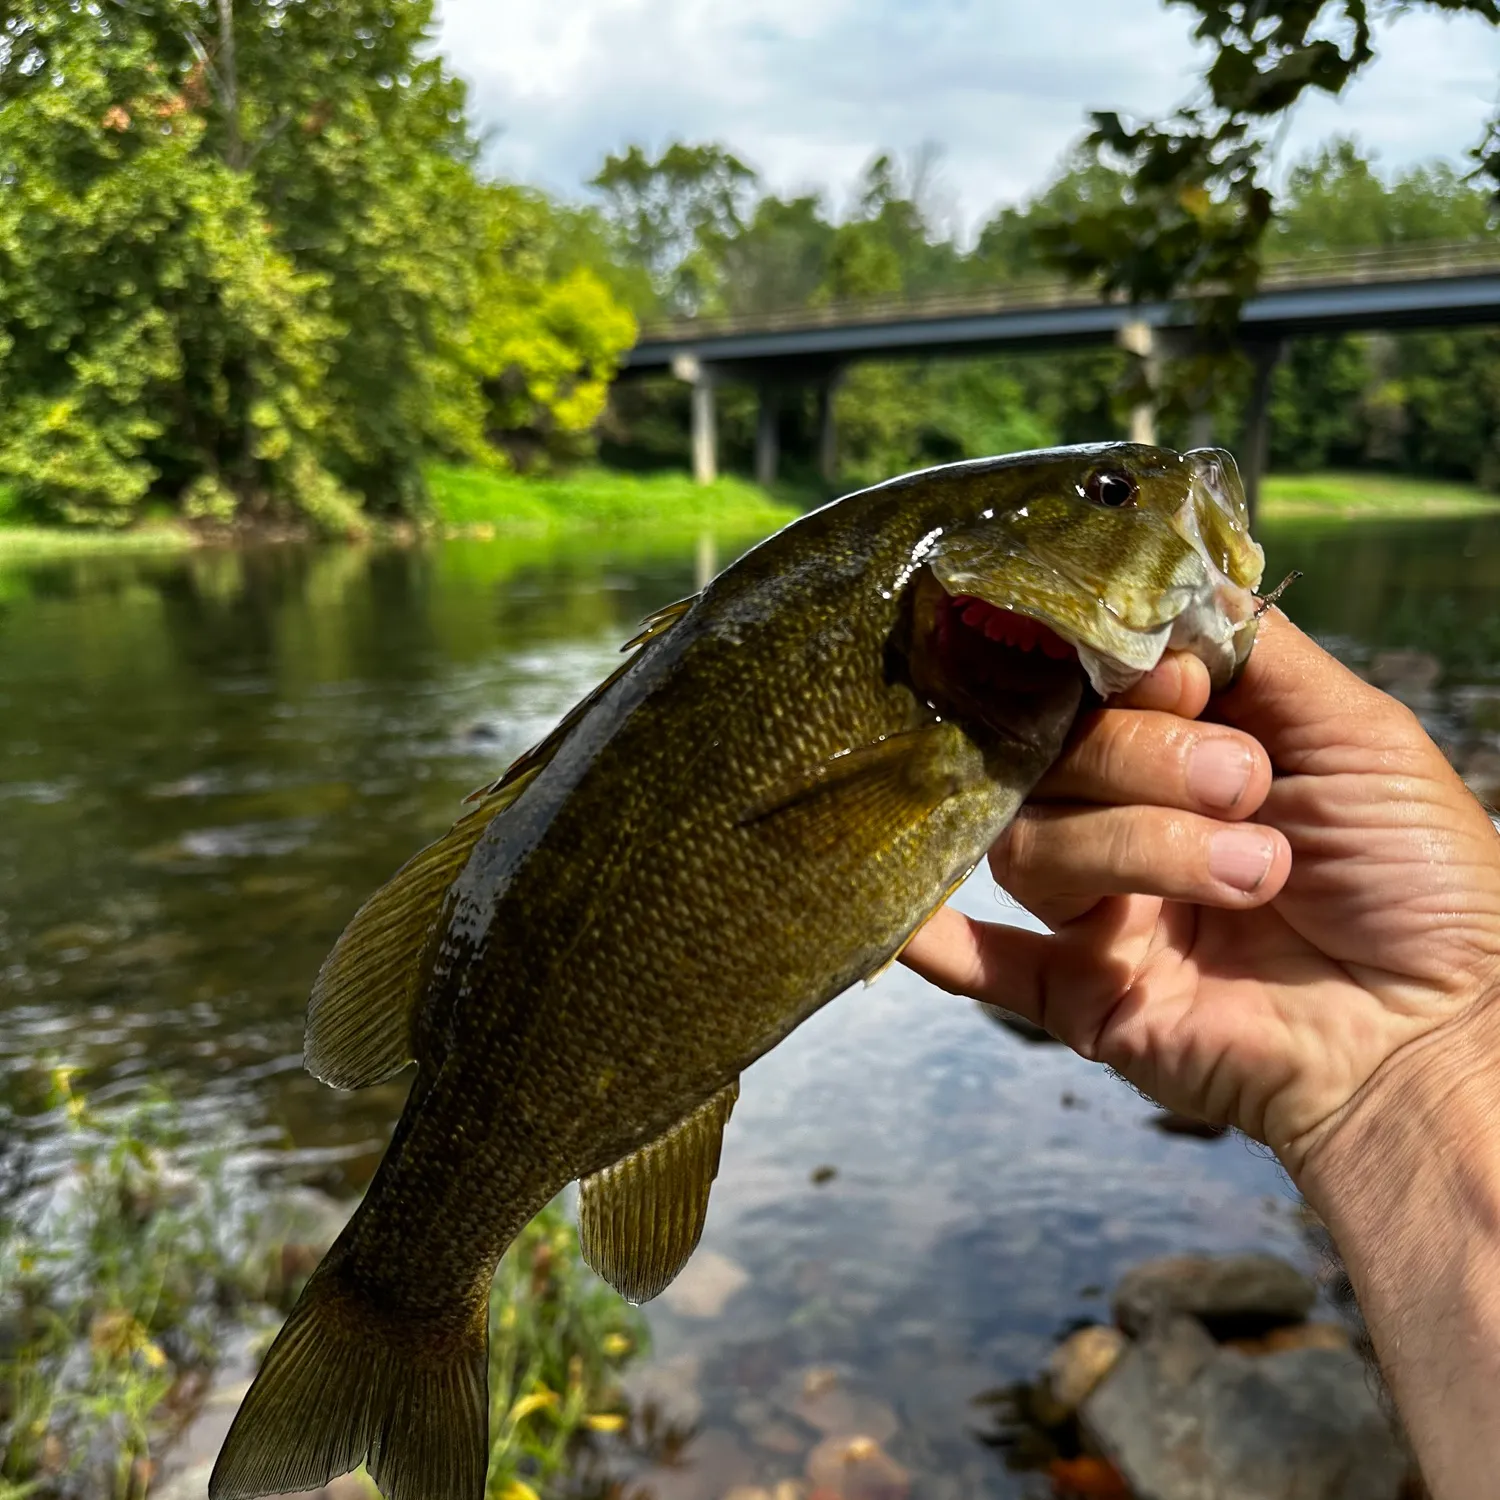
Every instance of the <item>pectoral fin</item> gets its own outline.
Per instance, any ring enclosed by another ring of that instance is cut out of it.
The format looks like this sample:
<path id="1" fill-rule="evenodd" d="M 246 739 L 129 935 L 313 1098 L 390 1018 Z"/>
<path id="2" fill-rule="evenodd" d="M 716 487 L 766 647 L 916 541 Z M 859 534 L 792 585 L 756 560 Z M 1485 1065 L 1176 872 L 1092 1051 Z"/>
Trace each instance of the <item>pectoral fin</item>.
<path id="1" fill-rule="evenodd" d="M 317 1079 L 336 1087 L 350 1089 L 368 1086 L 391 1076 L 413 1059 L 413 1016 L 421 994 L 426 946 L 447 894 L 491 820 L 518 797 L 535 772 L 534 768 L 479 803 L 438 840 L 424 848 L 364 903 L 341 935 L 319 972 L 310 1000 L 304 1046 L 304 1065 Z"/>
<path id="2" fill-rule="evenodd" d="M 707 1212 L 710 1189 L 718 1170 L 723 1130 L 740 1090 L 736 1079 L 646 1147 L 581 1181 L 579 1219 L 581 1252 L 587 1264 L 626 1298 L 639 1304 L 656 1296 L 676 1277 L 698 1244 Z"/>
<path id="3" fill-rule="evenodd" d="M 983 776 L 983 759 L 955 725 L 935 723 L 894 735 L 830 759 L 774 787 L 740 818 L 742 826 L 775 819 L 790 825 L 807 848 L 818 848 L 863 830 L 868 841 L 882 847 L 928 818 L 941 804 Z"/>

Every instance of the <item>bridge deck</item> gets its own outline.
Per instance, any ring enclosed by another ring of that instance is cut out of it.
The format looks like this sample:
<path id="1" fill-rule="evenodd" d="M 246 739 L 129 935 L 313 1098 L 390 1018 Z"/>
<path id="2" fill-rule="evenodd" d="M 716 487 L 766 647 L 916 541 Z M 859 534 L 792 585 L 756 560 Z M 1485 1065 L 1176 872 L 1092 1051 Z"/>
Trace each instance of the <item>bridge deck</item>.
<path id="1" fill-rule="evenodd" d="M 1014 285 L 989 291 L 797 309 L 737 319 L 697 319 L 647 326 L 624 364 L 629 373 L 668 368 L 682 355 L 737 364 L 830 364 L 858 358 L 949 353 L 984 349 L 1061 347 L 1111 343 L 1128 322 L 1167 327 L 1191 322 L 1191 303 L 1132 304 L 1053 279 Z M 1248 336 L 1265 339 L 1362 329 L 1428 327 L 1500 322 L 1500 243 L 1480 242 L 1452 245 L 1426 245 L 1276 263 L 1267 269 L 1257 293 L 1243 305 L 1241 323 Z"/>

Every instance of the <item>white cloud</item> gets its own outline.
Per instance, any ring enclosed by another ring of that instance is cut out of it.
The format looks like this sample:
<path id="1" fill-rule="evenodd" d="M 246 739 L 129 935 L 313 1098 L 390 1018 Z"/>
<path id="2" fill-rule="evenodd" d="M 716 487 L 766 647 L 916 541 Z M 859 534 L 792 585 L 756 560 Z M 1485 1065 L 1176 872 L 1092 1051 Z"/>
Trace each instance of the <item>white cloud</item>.
<path id="1" fill-rule="evenodd" d="M 879 148 L 909 152 L 930 141 L 945 147 L 943 174 L 962 219 L 970 224 L 1040 185 L 1095 107 L 1162 115 L 1195 87 L 1200 59 L 1189 38 L 1190 13 L 1148 0 L 1004 0 L 556 0 L 444 0 L 439 45 L 472 89 L 473 117 L 490 135 L 486 156 L 500 173 L 575 195 L 608 152 L 635 140 L 654 148 L 675 137 L 733 144 L 778 190 L 819 186 L 840 206 L 860 166 Z M 1341 99 L 1305 102 L 1287 130 L 1286 154 L 1297 155 L 1335 131 L 1354 131 L 1391 166 L 1437 154 L 1457 157 L 1477 139 L 1500 80 L 1500 34 L 1474 17 L 1446 18 L 1424 13 L 1406 16 L 1383 34 L 1379 59 Z"/>

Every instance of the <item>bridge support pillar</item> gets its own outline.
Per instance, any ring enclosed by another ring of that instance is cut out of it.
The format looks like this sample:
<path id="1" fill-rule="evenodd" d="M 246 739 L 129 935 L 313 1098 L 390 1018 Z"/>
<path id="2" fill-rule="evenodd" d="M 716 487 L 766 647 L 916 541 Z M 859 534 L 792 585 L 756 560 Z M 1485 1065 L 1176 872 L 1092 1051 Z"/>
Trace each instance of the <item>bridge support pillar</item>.
<path id="1" fill-rule="evenodd" d="M 1269 408 L 1272 380 L 1283 350 L 1281 340 L 1265 340 L 1246 344 L 1245 350 L 1252 363 L 1252 381 L 1245 421 L 1245 430 L 1240 459 L 1240 467 L 1252 527 L 1256 519 L 1262 477 L 1267 463 L 1270 425 Z"/>
<path id="2" fill-rule="evenodd" d="M 755 480 L 760 485 L 767 488 L 776 481 L 779 459 L 779 392 L 773 384 L 766 382 L 760 385 L 755 448 Z"/>
<path id="3" fill-rule="evenodd" d="M 1130 414 L 1129 441 L 1150 445 L 1156 443 L 1156 428 L 1154 396 L 1159 359 L 1155 329 L 1143 320 L 1134 320 L 1121 326 L 1115 336 L 1118 346 L 1145 361 L 1149 389 L 1146 399 L 1133 407 Z"/>
<path id="4" fill-rule="evenodd" d="M 836 395 L 842 380 L 842 371 L 833 371 L 819 384 L 817 408 L 818 443 L 817 453 L 819 474 L 826 484 L 833 486 L 837 484 L 838 458 L 836 412 Z"/>
<path id="5" fill-rule="evenodd" d="M 695 355 L 685 354 L 674 357 L 671 368 L 674 376 L 690 385 L 691 435 L 691 453 L 694 481 L 700 484 L 711 484 L 717 479 L 717 431 L 713 371 Z"/>

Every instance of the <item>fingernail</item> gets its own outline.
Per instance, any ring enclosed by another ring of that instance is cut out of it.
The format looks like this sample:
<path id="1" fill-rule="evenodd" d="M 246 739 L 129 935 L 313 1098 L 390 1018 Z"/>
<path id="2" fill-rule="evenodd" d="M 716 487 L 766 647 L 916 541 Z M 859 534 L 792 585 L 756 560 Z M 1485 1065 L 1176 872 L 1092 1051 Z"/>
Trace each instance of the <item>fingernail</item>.
<path id="1" fill-rule="evenodd" d="M 1204 806 L 1221 809 L 1232 808 L 1246 792 L 1252 769 L 1252 759 L 1249 750 L 1239 741 L 1224 737 L 1217 737 L 1200 742 L 1192 752 L 1187 766 L 1187 783 L 1189 791 Z"/>
<path id="2" fill-rule="evenodd" d="M 1237 829 L 1220 830 L 1211 840 L 1208 862 L 1209 872 L 1214 878 L 1231 887 L 1246 893 L 1255 891 L 1268 874 L 1274 855 L 1274 847 L 1265 835 L 1250 829 Z"/>

